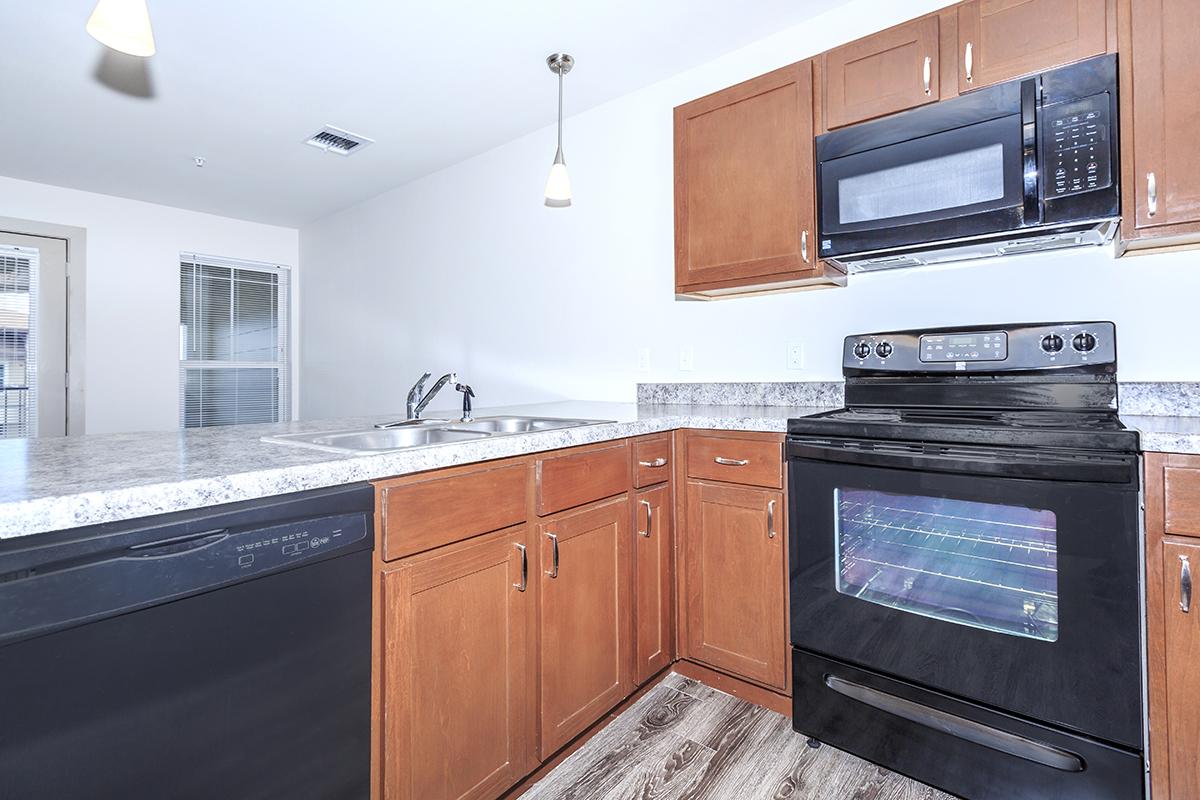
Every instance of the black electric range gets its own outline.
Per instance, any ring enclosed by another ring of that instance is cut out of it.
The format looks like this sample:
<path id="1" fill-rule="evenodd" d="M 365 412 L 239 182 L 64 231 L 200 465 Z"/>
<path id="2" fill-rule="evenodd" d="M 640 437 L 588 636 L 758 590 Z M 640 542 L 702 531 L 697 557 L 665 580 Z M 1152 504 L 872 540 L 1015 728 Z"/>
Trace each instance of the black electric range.
<path id="1" fill-rule="evenodd" d="M 970 800 L 1125 800 L 1143 797 L 1145 781 L 1138 434 L 1122 425 L 1117 414 L 1116 329 L 1110 322 L 1003 325 L 894 332 L 846 337 L 843 353 L 847 408 L 788 422 L 791 637 L 793 646 L 793 725 L 796 730 Z"/>

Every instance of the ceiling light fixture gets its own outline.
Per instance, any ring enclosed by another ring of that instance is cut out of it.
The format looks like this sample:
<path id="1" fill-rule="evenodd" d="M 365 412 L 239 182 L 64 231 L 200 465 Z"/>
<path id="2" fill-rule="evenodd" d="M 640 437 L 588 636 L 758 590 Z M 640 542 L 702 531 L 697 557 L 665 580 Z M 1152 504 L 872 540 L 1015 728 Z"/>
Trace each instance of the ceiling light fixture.
<path id="1" fill-rule="evenodd" d="M 86 31 L 95 39 L 111 49 L 137 57 L 148 57 L 154 55 L 156 51 L 146 0 L 99 0 L 86 24 Z"/>
<path id="2" fill-rule="evenodd" d="M 562 149 L 563 77 L 574 67 L 574 60 L 569 54 L 557 53 L 547 57 L 547 64 L 550 70 L 558 75 L 558 146 L 545 188 L 545 205 L 549 207 L 567 207 L 571 205 L 571 189 Z"/>

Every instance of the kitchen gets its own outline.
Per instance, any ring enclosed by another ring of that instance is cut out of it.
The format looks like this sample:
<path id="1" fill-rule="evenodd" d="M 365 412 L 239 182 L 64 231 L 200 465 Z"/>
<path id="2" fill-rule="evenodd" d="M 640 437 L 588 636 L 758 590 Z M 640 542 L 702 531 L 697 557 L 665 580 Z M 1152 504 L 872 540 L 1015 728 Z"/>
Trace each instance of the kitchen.
<path id="1" fill-rule="evenodd" d="M 65 1 L 3 13 L 15 37 L 0 80 L 19 115 L 0 134 L 0 218 L 9 294 L 26 297 L 4 370 L 6 440 L 0 441 L 1 695 L 0 767 L 0 797 L 773 797 L 1198 797 L 1190 569 L 1200 529 L 1200 383 L 1190 355 L 1200 183 L 1189 130 L 1197 115 L 1190 39 L 1200 13 L 1188 0 L 849 1 L 492 10 L 380 9 L 365 3 L 340 16 L 220 3 L 202 9 Z M 134 10 L 133 45 L 92 24 L 106 5 Z M 949 575 L 963 557 L 1000 566 Z M 909 548 L 932 562 L 883 560 Z M 976 588 L 945 595 L 948 575 Z"/>

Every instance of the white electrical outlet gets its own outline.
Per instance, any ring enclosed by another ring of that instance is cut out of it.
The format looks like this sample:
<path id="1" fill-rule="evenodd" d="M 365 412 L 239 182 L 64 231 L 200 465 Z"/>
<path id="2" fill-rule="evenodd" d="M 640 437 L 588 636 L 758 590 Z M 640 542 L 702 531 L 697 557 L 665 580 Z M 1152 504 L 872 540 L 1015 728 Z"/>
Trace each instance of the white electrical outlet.
<path id="1" fill-rule="evenodd" d="M 637 369 L 641 372 L 649 372 L 651 364 L 650 359 L 650 349 L 645 347 L 637 349 Z"/>
<path id="2" fill-rule="evenodd" d="M 803 344 L 788 344 L 787 353 L 787 369 L 799 370 L 804 368 L 804 349 Z"/>
<path id="3" fill-rule="evenodd" d="M 694 350 L 692 346 L 688 345 L 680 346 L 679 355 L 679 369 L 682 371 L 692 371 L 694 368 Z"/>

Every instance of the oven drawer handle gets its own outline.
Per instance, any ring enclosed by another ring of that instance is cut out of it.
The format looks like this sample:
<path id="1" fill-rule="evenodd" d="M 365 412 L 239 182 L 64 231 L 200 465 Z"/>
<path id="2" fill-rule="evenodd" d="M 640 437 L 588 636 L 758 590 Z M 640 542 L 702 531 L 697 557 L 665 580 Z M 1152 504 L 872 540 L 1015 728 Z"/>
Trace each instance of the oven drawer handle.
<path id="1" fill-rule="evenodd" d="M 718 456 L 714 458 L 714 462 L 721 465 L 739 467 L 748 465 L 750 463 L 748 459 L 734 459 Z"/>
<path id="2" fill-rule="evenodd" d="M 1184 613 L 1189 613 L 1192 595 L 1192 581 L 1189 557 L 1186 555 L 1180 555 L 1180 599 L 1179 603 L 1180 611 Z"/>
<path id="3" fill-rule="evenodd" d="M 933 708 L 869 687 L 827 674 L 823 680 L 828 688 L 847 697 L 906 720 L 988 748 L 1066 772 L 1082 772 L 1085 763 L 1079 756 L 1066 750 Z"/>

